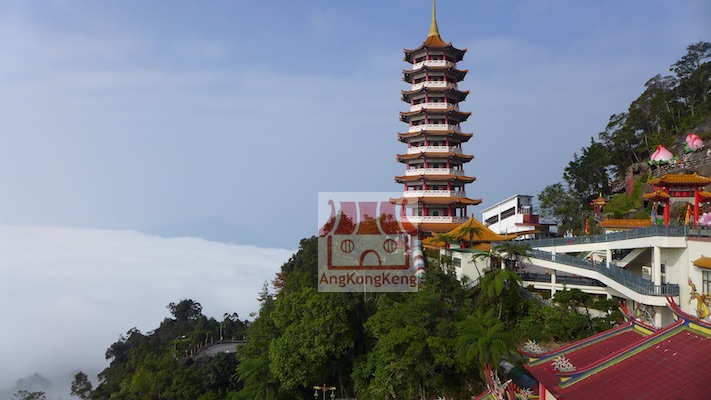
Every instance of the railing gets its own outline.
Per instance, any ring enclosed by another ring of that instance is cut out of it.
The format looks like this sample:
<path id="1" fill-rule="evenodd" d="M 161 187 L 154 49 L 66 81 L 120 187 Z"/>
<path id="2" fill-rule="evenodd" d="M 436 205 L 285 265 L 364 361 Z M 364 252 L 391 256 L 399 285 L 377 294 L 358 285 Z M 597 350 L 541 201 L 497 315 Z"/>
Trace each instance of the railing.
<path id="1" fill-rule="evenodd" d="M 411 105 L 410 110 L 411 112 L 418 111 L 423 108 L 428 109 L 447 109 L 451 108 L 453 110 L 459 111 L 459 106 L 455 104 L 448 103 L 442 102 L 426 102 L 428 103 L 423 103 Z"/>
<path id="2" fill-rule="evenodd" d="M 588 260 L 578 257 L 565 254 L 556 254 L 539 250 L 532 250 L 527 257 L 558 263 L 596 272 L 617 282 L 633 291 L 644 295 L 659 296 L 679 296 L 679 285 L 673 284 L 656 285 L 652 282 L 645 279 L 613 264 L 610 264 L 610 268 L 606 267 L 605 263 L 592 260 Z"/>
<path id="3" fill-rule="evenodd" d="M 413 64 L 412 69 L 415 70 L 420 68 L 423 66 L 432 66 L 445 67 L 454 66 L 454 63 L 451 62 L 446 60 L 426 60 L 424 61 L 418 62 Z"/>
<path id="4" fill-rule="evenodd" d="M 711 157 L 707 154 L 702 157 L 693 157 L 693 156 L 686 160 L 678 161 L 671 161 L 656 168 L 651 167 L 653 177 L 658 177 L 666 173 L 676 172 L 681 171 L 685 169 L 696 167 L 702 165 L 711 163 Z"/>
<path id="5" fill-rule="evenodd" d="M 467 221 L 469 217 L 443 216 L 403 216 L 401 220 L 405 222 L 416 223 L 430 222 L 447 223 L 463 223 Z"/>
<path id="6" fill-rule="evenodd" d="M 415 91 L 420 89 L 424 87 L 439 88 L 458 89 L 458 85 L 455 83 L 444 81 L 425 81 L 419 83 L 413 84 L 411 90 Z"/>
<path id="7" fill-rule="evenodd" d="M 524 242 L 534 248 L 545 247 L 579 244 L 598 243 L 658 236 L 679 237 L 684 237 L 689 234 L 687 226 L 652 226 L 648 228 L 641 228 L 606 234 L 581 236 L 558 238 L 533 240 Z"/>
<path id="8" fill-rule="evenodd" d="M 601 287 L 606 287 L 605 284 L 597 280 L 591 278 L 576 276 L 560 275 L 556 275 L 556 283 L 561 284 L 570 284 Z M 545 282 L 551 282 L 551 274 L 533 273 L 520 273 L 519 275 L 524 281 Z"/>
<path id="9" fill-rule="evenodd" d="M 411 191 L 406 191 L 403 193 L 403 197 L 457 197 L 466 197 L 466 193 L 463 191 L 441 190 L 413 190 Z"/>
<path id="10" fill-rule="evenodd" d="M 417 132 L 427 130 L 452 130 L 455 132 L 460 133 L 461 131 L 460 127 L 455 125 L 443 124 L 421 124 L 419 125 L 414 125 L 409 127 L 409 132 Z"/>
<path id="11" fill-rule="evenodd" d="M 445 153 L 462 154 L 462 150 L 460 147 L 442 146 L 415 146 L 407 148 L 407 154 L 418 154 L 424 152 L 436 152 Z"/>
<path id="12" fill-rule="evenodd" d="M 413 176 L 430 174 L 435 175 L 464 175 L 464 171 L 460 169 L 444 168 L 415 168 L 413 169 L 409 169 L 405 171 L 405 176 Z"/>

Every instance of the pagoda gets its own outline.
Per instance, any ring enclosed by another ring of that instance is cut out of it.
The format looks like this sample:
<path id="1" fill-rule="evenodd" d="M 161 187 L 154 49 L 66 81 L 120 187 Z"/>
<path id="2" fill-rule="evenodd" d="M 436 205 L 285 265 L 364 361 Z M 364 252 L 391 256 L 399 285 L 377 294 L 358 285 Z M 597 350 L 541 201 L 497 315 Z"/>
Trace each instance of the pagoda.
<path id="1" fill-rule="evenodd" d="M 457 68 L 457 63 L 462 60 L 466 50 L 456 48 L 442 39 L 439 32 L 436 17 L 436 4 L 433 0 L 431 24 L 429 34 L 423 44 L 412 50 L 404 49 L 404 60 L 412 66 L 403 72 L 403 80 L 412 86 L 402 92 L 402 100 L 409 104 L 409 110 L 400 113 L 400 120 L 408 125 L 407 131 L 398 134 L 399 141 L 407 144 L 407 152 L 397 155 L 397 161 L 405 165 L 405 175 L 395 176 L 395 181 L 403 185 L 403 197 L 391 200 L 402 207 L 402 218 L 417 228 L 422 238 L 434 232 L 447 232 L 468 221 L 467 206 L 480 204 L 482 199 L 472 199 L 466 196 L 465 186 L 477 178 L 465 174 L 464 165 L 474 158 L 462 152 L 462 145 L 472 137 L 472 133 L 462 133 L 461 124 L 467 120 L 471 113 L 460 111 L 459 104 L 465 100 L 470 91 L 461 91 L 458 86 L 468 72 Z"/>

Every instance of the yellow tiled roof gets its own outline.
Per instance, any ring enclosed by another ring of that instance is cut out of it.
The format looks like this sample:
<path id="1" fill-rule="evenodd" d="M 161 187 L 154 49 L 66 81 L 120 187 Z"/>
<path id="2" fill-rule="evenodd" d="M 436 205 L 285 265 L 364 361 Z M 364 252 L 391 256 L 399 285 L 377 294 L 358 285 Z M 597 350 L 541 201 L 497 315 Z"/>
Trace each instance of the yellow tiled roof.
<path id="1" fill-rule="evenodd" d="M 711 257 L 709 257 L 701 256 L 701 257 L 693 262 L 693 265 L 700 268 L 707 269 L 711 269 Z"/>
<path id="2" fill-rule="evenodd" d="M 642 228 L 651 226 L 651 219 L 608 219 L 600 222 L 599 225 L 600 227 L 609 228 Z"/>
<path id="3" fill-rule="evenodd" d="M 711 183 L 711 178 L 707 178 L 699 175 L 695 172 L 692 174 L 666 174 L 658 178 L 652 179 L 648 181 L 649 184 L 654 185 L 660 185 L 685 186 L 683 185 L 692 186 L 703 186 Z"/>
<path id="4" fill-rule="evenodd" d="M 649 193 L 647 193 L 643 194 L 643 198 L 647 200 L 651 200 L 655 199 L 660 200 L 667 200 L 670 198 L 669 194 L 668 194 L 662 190 L 656 190 L 656 191 Z"/>
<path id="5" fill-rule="evenodd" d="M 495 233 L 472 216 L 469 220 L 461 224 L 451 231 L 446 233 L 462 241 L 468 241 L 469 239 L 468 235 L 462 233 L 463 230 L 471 226 L 480 229 L 480 234 L 473 237 L 473 242 L 477 244 L 473 247 L 477 250 L 477 245 L 483 243 L 489 243 L 493 241 L 505 241 L 516 236 L 512 235 L 508 238 L 506 236 Z M 433 237 L 424 239 L 423 242 L 426 246 L 437 247 L 441 247 L 445 244 Z"/>

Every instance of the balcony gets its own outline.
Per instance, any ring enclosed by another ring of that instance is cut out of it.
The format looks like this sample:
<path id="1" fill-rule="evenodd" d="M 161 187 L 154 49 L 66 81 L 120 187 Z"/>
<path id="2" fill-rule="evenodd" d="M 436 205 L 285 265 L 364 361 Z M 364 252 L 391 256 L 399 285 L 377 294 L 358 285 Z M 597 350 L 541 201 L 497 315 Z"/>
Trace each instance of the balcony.
<path id="1" fill-rule="evenodd" d="M 431 175 L 464 175 L 464 171 L 459 169 L 445 168 L 416 168 L 412 169 L 405 170 L 405 175 L 408 176 Z"/>
<path id="2" fill-rule="evenodd" d="M 423 152 L 445 153 L 462 154 L 462 150 L 460 147 L 442 146 L 419 146 L 417 147 L 411 147 L 407 149 L 407 154 L 419 154 Z"/>
<path id="3" fill-rule="evenodd" d="M 426 103 L 422 103 L 414 105 L 411 105 L 410 110 L 412 112 L 418 111 L 424 108 L 425 110 L 430 109 L 430 110 L 435 109 L 451 109 L 459 112 L 459 106 L 455 104 L 448 103 L 442 102 L 428 102 Z"/>
<path id="4" fill-rule="evenodd" d="M 441 190 L 413 190 L 403 192 L 403 197 L 466 197 L 466 191 Z"/>
<path id="5" fill-rule="evenodd" d="M 450 216 L 403 216 L 402 219 L 403 222 L 416 223 L 414 224 L 425 223 L 463 223 L 467 221 L 470 217 Z"/>
<path id="6" fill-rule="evenodd" d="M 442 124 L 421 124 L 414 126 L 410 126 L 408 132 L 412 133 L 427 130 L 433 131 L 438 130 L 452 130 L 457 133 L 461 133 L 460 127 L 456 125 Z"/>
<path id="7" fill-rule="evenodd" d="M 411 90 L 414 91 L 418 90 L 424 87 L 433 88 L 446 88 L 451 89 L 458 90 L 458 84 L 444 81 L 425 81 L 419 83 L 413 84 Z"/>
<path id="8" fill-rule="evenodd" d="M 422 68 L 423 66 L 440 67 L 454 67 L 455 63 L 445 60 L 427 60 L 415 63 L 414 62 L 412 69 L 415 70 Z"/>

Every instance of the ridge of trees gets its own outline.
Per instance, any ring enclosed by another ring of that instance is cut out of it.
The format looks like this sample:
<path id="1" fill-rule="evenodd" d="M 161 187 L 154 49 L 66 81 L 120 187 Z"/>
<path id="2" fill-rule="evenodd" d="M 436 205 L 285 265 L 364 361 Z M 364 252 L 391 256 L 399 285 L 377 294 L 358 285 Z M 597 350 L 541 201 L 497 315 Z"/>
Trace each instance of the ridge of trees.
<path id="1" fill-rule="evenodd" d="M 106 357 L 110 364 L 99 376 L 99 385 L 93 390 L 84 372 L 76 373 L 71 395 L 84 399 L 128 400 L 133 399 L 209 400 L 216 399 L 287 399 L 312 397 L 314 385 L 326 384 L 337 388 L 335 395 L 339 398 L 357 397 L 361 399 L 434 399 L 440 396 L 463 398 L 479 393 L 484 388 L 480 372 L 485 364 L 495 369 L 501 359 L 517 363 L 516 347 L 528 339 L 543 341 L 570 341 L 608 328 L 618 317 L 592 318 L 579 311 L 583 307 L 611 310 L 617 306 L 614 302 L 599 301 L 588 295 L 572 291 L 559 293 L 555 299 L 562 307 L 549 307 L 521 295 L 520 279 L 513 269 L 528 249 L 509 243 L 486 254 L 490 262 L 479 285 L 459 281 L 450 265 L 433 262 L 427 267 L 420 290 L 414 293 L 326 293 L 317 291 L 318 239 L 314 237 L 301 241 L 299 249 L 275 276 L 276 292 L 271 294 L 266 283 L 259 296 L 260 307 L 252 322 L 240 321 L 234 313 L 222 320 L 224 335 L 247 339 L 238 349 L 238 356 L 221 354 L 205 363 L 190 362 L 185 357 L 187 349 L 219 334 L 219 321 L 203 316 L 201 304 L 189 299 L 167 305 L 173 318 L 166 318 L 155 331 L 144 334 L 133 328 L 106 349 Z"/>
<path id="2" fill-rule="evenodd" d="M 591 216 L 589 201 L 591 197 L 602 194 L 608 197 L 613 194 L 615 183 L 625 182 L 628 168 L 635 164 L 645 162 L 660 144 L 670 149 L 675 149 L 688 133 L 704 122 L 711 120 L 711 43 L 701 41 L 687 46 L 685 55 L 669 67 L 673 75 L 657 74 L 645 83 L 643 93 L 631 103 L 627 111 L 612 115 L 605 129 L 597 135 L 597 139 L 591 137 L 589 145 L 573 155 L 573 160 L 568 163 L 563 172 L 563 182 L 555 183 L 544 188 L 538 196 L 541 214 L 555 221 L 559 226 L 560 230 L 581 233 Z M 631 196 L 625 193 L 613 195 L 608 210 L 618 215 L 627 215 L 630 210 L 639 209 L 642 205 L 637 194 Z M 711 137 L 708 133 L 701 133 L 702 138 L 708 144 Z"/>

